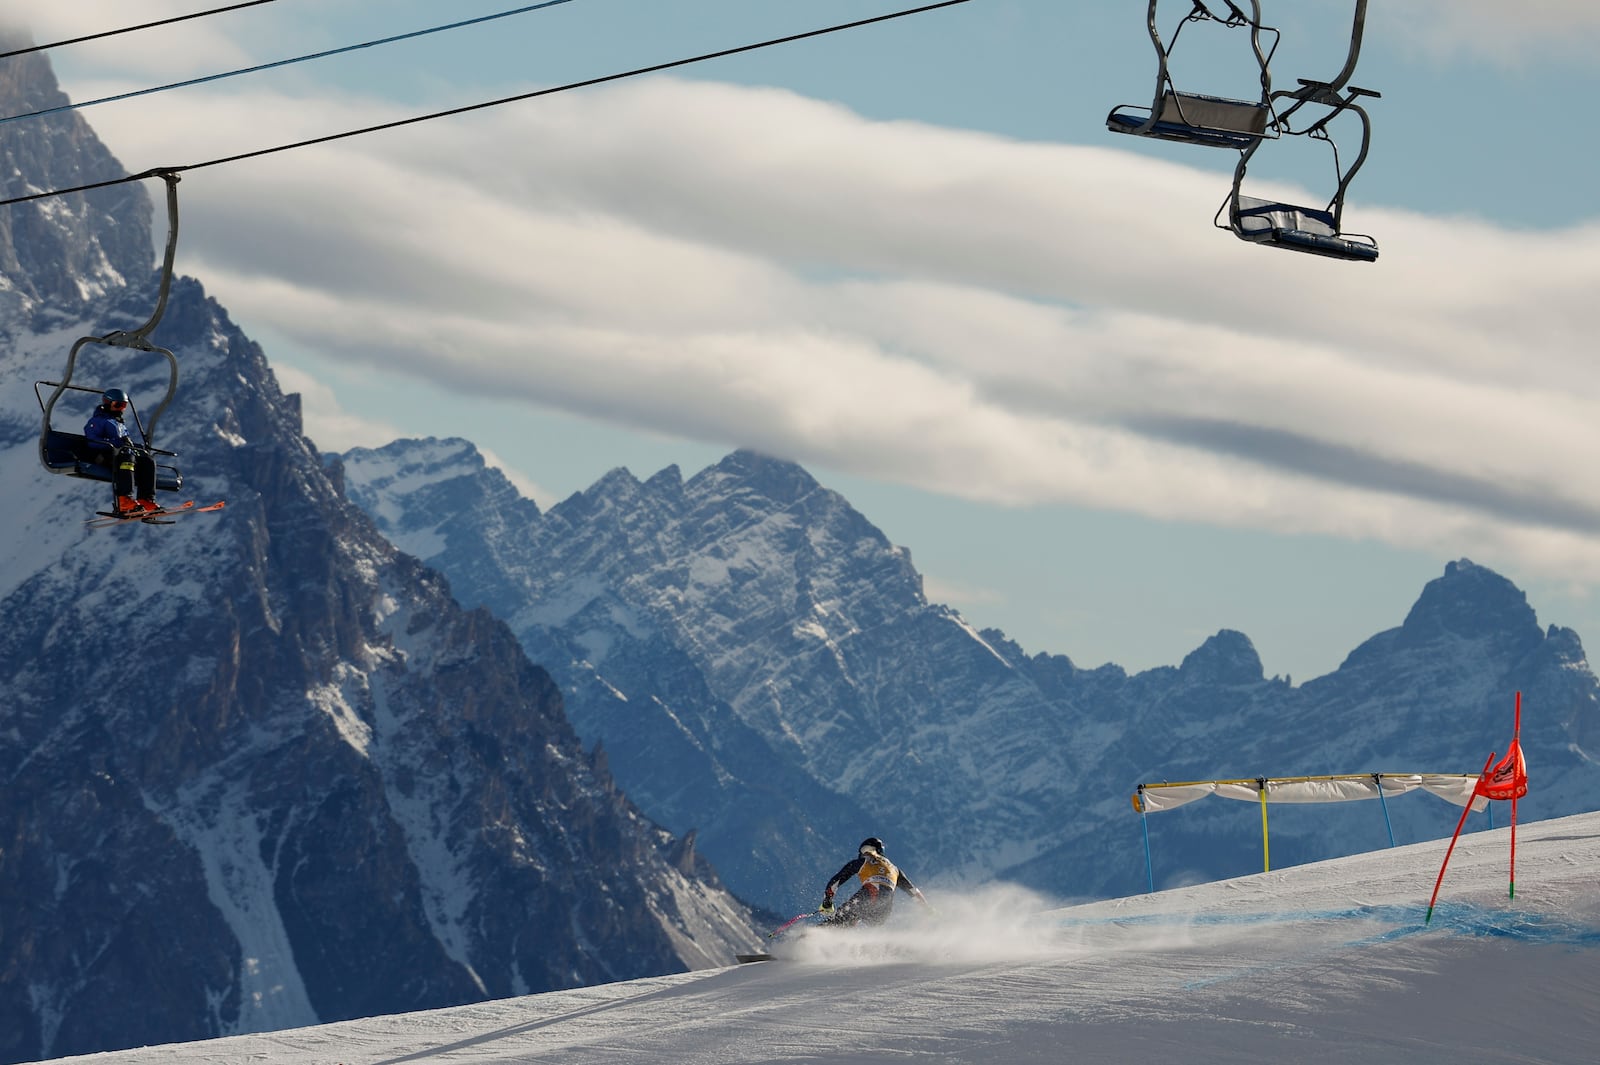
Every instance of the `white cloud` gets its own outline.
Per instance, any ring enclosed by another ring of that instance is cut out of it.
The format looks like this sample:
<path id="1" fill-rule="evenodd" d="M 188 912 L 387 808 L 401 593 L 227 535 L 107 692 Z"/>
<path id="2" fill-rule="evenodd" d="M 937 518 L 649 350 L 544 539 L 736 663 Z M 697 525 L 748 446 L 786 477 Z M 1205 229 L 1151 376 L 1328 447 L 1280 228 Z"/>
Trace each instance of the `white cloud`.
<path id="1" fill-rule="evenodd" d="M 70 46 L 87 62 L 122 74 L 155 79 L 152 83 L 164 83 L 259 63 L 238 41 L 249 40 L 254 47 L 274 47 L 268 21 L 247 10 L 219 18 L 197 18 L 130 33 L 119 33 Z M 145 0 L 134 6 L 123 0 L 74 0 L 70 3 L 30 4 L 27 10 L 0 16 L 0 21 L 27 29 L 39 45 L 116 31 L 195 13 L 195 5 L 174 0 Z M 123 91 L 146 87 L 129 85 Z"/>
<path id="2" fill-rule="evenodd" d="M 1551 55 L 1573 58 L 1588 58 L 1600 40 L 1600 8 L 1590 0 L 1524 0 L 1511 4 L 1490 0 L 1410 0 L 1406 4 L 1372 5 L 1369 24 L 1394 37 L 1410 40 L 1418 49 L 1444 58 L 1458 53 L 1486 57 L 1503 64 L 1521 65 Z"/>
<path id="3" fill-rule="evenodd" d="M 273 369 L 285 394 L 300 394 L 306 433 L 318 450 L 327 453 L 337 453 L 356 447 L 379 448 L 404 434 L 394 426 L 352 415 L 341 407 L 333 390 L 313 376 L 293 367 L 278 365 Z"/>
<path id="4" fill-rule="evenodd" d="M 448 387 L 724 445 L 739 445 L 957 495 L 1014 503 L 1072 502 L 1166 518 L 1360 538 L 1518 562 L 1525 570 L 1600 578 L 1600 487 L 1589 474 L 1600 457 L 1600 373 L 1592 357 L 1590 302 L 1600 283 L 1600 225 L 1531 234 L 1351 203 L 1346 220 L 1384 245 L 1378 265 L 1350 265 L 1250 247 L 1209 225 L 1223 191 L 1216 175 L 1111 149 L 1027 143 L 909 123 L 879 123 L 787 92 L 658 79 L 387 132 L 187 175 L 180 268 L 201 277 L 237 313 L 334 360 L 387 366 Z M 210 158 L 404 116 L 366 101 L 265 95 L 157 100 L 95 119 L 130 169 Z M 306 405 L 318 446 L 337 448 L 359 431 Z"/>

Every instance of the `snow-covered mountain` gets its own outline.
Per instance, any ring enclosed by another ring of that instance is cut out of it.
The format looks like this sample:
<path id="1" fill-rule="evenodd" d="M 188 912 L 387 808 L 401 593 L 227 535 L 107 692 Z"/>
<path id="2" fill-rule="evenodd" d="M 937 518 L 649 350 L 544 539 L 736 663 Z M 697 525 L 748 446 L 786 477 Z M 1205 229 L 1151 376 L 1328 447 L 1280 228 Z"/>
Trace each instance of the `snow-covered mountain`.
<path id="1" fill-rule="evenodd" d="M 1509 741 L 1515 692 L 1525 693 L 1524 748 L 1541 785 L 1522 807 L 1526 818 L 1585 810 L 1600 781 L 1594 755 L 1600 691 L 1575 632 L 1540 628 L 1524 595 L 1500 575 L 1461 559 L 1427 586 L 1403 624 L 1364 643 L 1334 673 L 1298 686 L 1266 676 L 1247 636 L 1222 630 L 1177 665 L 1131 675 L 1113 665 L 1081 671 L 1064 655 L 1029 654 L 996 630 L 978 631 L 954 610 L 926 601 L 910 555 L 798 466 L 741 450 L 686 480 L 671 467 L 642 482 L 620 469 L 542 514 L 464 441 L 419 440 L 344 455 L 346 489 L 396 545 L 445 572 L 459 598 L 507 620 L 530 655 L 553 672 L 583 740 L 604 745 L 619 782 L 650 816 L 679 832 L 697 827 L 699 844 L 737 893 L 775 909 L 804 908 L 858 837 L 880 834 L 913 878 L 1014 879 L 1059 897 L 1122 895 L 1144 889 L 1147 875 L 1140 823 L 1128 801 L 1137 783 L 1167 780 L 1385 772 L 1478 772 L 1486 755 Z M 1449 834 L 1458 808 L 1421 796 L 1385 804 L 1273 808 L 1271 860 L 1281 866 L 1386 846 L 1386 815 L 1398 843 Z M 1259 818 L 1238 803 L 1207 803 L 1150 819 L 1151 860 L 1158 882 L 1239 875 L 1262 863 Z"/>
<path id="2" fill-rule="evenodd" d="M 61 377 L 74 339 L 138 326 L 156 303 L 150 197 L 132 186 L 0 208 L 0 522 L 0 689 L 0 1062 L 255 1031 L 664 973 L 720 962 L 752 936 L 751 912 L 727 893 L 694 847 L 643 817 L 570 727 L 557 687 L 488 611 L 461 608 L 441 576 L 390 545 L 343 493 L 302 431 L 297 397 L 282 395 L 263 353 L 193 279 L 179 278 L 154 340 L 178 354 L 182 382 L 155 443 L 179 452 L 187 493 L 228 506 L 166 525 L 86 529 L 84 519 L 111 502 L 105 484 L 45 473 L 39 461 L 40 412 L 31 383 Z M 122 169 L 75 113 L 17 126 L 0 139 L 0 197 L 121 175 Z M 88 346 L 73 381 L 128 390 L 146 411 L 166 385 L 165 361 L 145 351 Z M 12 114 L 63 102 L 43 59 L 23 55 L 0 70 L 0 106 Z M 68 395 L 58 427 L 78 432 L 97 396 Z"/>
<path id="3" fill-rule="evenodd" d="M 287 1038 L 256 1036 L 122 1052 L 58 1065 L 377 1065 L 402 1062 L 466 1064 L 560 1061 L 565 1065 L 702 1065 L 706 1063 L 852 1065 L 866 1059 L 949 1063 L 1045 1062 L 1320 1065 L 1392 1061 L 1412 1065 L 1590 1065 L 1596 1058 L 1595 1000 L 1600 994 L 1600 906 L 1592 876 L 1600 857 L 1600 813 L 1520 826 L 1515 899 L 1508 899 L 1508 829 L 1465 836 L 1452 858 L 1431 923 L 1423 916 L 1446 845 L 1432 842 L 1131 898 L 1054 910 L 1015 890 L 944 899 L 935 921 L 896 923 L 879 932 L 811 936 L 781 960 L 296 1031 Z"/>

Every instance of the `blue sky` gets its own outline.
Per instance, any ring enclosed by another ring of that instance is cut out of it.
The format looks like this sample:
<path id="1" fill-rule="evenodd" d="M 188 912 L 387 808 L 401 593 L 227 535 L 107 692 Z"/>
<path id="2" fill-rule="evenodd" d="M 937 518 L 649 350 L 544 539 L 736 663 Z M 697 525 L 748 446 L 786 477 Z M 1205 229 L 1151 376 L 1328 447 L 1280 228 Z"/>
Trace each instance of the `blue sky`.
<path id="1" fill-rule="evenodd" d="M 1497 569 L 1526 590 L 1541 619 L 1598 639 L 1600 400 L 1589 309 L 1600 275 L 1593 138 L 1580 120 L 1599 83 L 1600 10 L 1580 0 L 1372 0 L 1356 84 L 1376 90 L 1373 152 L 1350 192 L 1345 226 L 1379 240 L 1378 264 L 1345 264 L 1250 247 L 1210 225 L 1234 163 L 1231 154 L 1107 134 L 1106 111 L 1150 99 L 1155 70 L 1141 3 L 975 0 L 962 6 L 593 89 L 188 174 L 178 269 L 203 279 L 306 399 L 308 434 L 326 451 L 416 434 L 472 438 L 546 506 L 622 464 L 642 478 L 673 462 L 689 475 L 741 445 L 796 459 L 912 552 L 932 597 L 1038 651 L 1139 669 L 1176 662 L 1220 627 L 1245 631 L 1271 673 L 1303 680 L 1332 670 L 1360 640 L 1399 623 L 1424 584 L 1460 556 Z M 573 0 L 560 6 L 445 34 L 82 111 L 129 170 L 185 164 L 913 7 L 867 0 Z M 509 0 L 280 2 L 52 55 L 65 91 L 80 100 L 368 40 L 518 6 Z M 1353 3 L 1304 0 L 1263 7 L 1284 38 L 1272 69 L 1279 85 L 1333 72 L 1344 58 Z M 23 14 L 41 41 L 134 21 L 128 4 L 91 0 Z M 1259 153 L 1263 178 L 1299 203 L 1326 195 L 1325 172 L 1288 145 Z M 1237 92 L 1229 38 L 1192 31 L 1185 59 L 1198 91 Z M 200 10 L 201 0 L 148 0 L 137 19 Z"/>

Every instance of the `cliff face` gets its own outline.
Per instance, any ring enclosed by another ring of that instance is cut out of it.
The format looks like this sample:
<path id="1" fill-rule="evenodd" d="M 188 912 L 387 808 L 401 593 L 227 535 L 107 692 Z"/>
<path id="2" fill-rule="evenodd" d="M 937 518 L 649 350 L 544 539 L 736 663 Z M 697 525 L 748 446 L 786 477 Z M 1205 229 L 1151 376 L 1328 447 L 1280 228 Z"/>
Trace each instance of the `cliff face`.
<path id="1" fill-rule="evenodd" d="M 150 195 L 141 185 L 128 184 L 0 210 L 0 320 L 12 327 L 25 322 L 40 328 L 70 320 L 88 304 L 147 274 L 152 258 Z M 8 122 L 0 139 L 0 189 L 8 197 L 120 177 L 124 171 L 82 119 L 69 115 Z M 0 62 L 0 98 L 9 114 L 25 114 L 67 104 L 43 53 L 31 53 Z M 31 44 L 23 34 L 0 25 L 0 52 Z"/>
<path id="2" fill-rule="evenodd" d="M 73 339 L 141 325 L 156 302 L 149 198 L 135 185 L 113 196 L 37 201 L 0 210 L 0 445 L 8 503 L 0 531 L 10 553 L 0 564 L 0 784 L 0 1061 L 16 1061 L 303 1024 L 721 964 L 756 935 L 747 914 L 688 845 L 648 822 L 579 744 L 552 680 L 487 611 L 461 609 L 438 574 L 392 548 L 344 495 L 301 430 L 298 398 L 281 394 L 264 354 L 191 279 L 179 279 L 153 341 L 176 352 L 183 376 L 157 443 L 178 453 L 188 493 L 228 507 L 169 525 L 86 529 L 82 521 L 110 501 L 105 484 L 46 474 L 37 460 L 39 414 L 30 383 L 60 375 Z M 75 113 L 41 120 L 43 134 L 5 138 L 4 195 L 121 173 Z M 145 410 L 166 389 L 166 363 L 146 352 L 95 345 L 81 358 L 74 383 L 126 389 Z M 42 62 L 29 56 L 4 72 L 0 102 L 10 113 L 57 100 Z M 69 393 L 57 427 L 77 431 L 95 399 Z"/>

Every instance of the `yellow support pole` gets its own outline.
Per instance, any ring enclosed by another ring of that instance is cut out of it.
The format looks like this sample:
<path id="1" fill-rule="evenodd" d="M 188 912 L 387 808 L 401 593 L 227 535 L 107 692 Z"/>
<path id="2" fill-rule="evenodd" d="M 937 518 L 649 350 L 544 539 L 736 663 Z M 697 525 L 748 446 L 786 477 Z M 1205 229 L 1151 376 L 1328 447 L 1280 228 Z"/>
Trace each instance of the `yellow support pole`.
<path id="1" fill-rule="evenodd" d="M 1270 871 L 1270 866 L 1268 842 L 1267 778 L 1258 778 L 1256 782 L 1258 787 L 1260 797 L 1262 820 L 1263 848 L 1263 872 Z"/>

